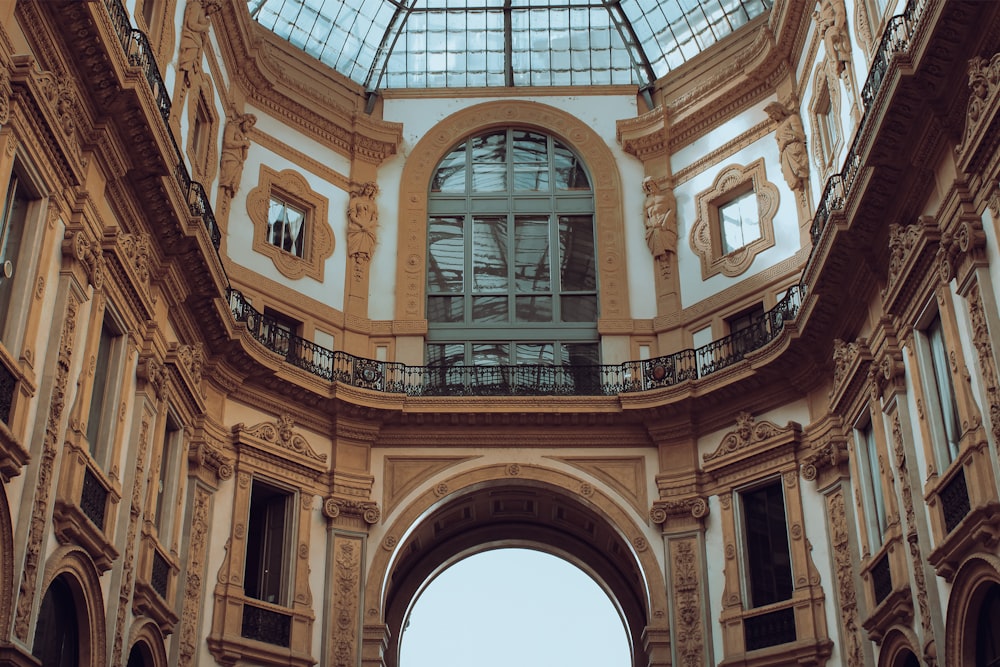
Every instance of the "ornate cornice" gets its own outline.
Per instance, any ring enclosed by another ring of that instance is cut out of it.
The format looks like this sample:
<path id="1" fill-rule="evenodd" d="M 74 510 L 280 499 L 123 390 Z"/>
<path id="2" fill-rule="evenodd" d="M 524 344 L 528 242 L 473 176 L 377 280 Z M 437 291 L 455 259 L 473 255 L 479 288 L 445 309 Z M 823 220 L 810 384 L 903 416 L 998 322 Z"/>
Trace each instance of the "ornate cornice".
<path id="1" fill-rule="evenodd" d="M 296 49 L 250 19 L 245 3 L 233 0 L 222 3 L 222 10 L 212 16 L 226 68 L 244 90 L 250 103 L 349 158 L 355 158 L 377 166 L 396 153 L 402 142 L 402 125 L 380 120 L 364 113 L 365 91 L 332 69 Z"/>
<path id="2" fill-rule="evenodd" d="M 703 454 L 703 459 L 706 463 L 711 462 L 718 462 L 736 453 L 777 437 L 791 433 L 796 429 L 791 425 L 783 428 L 772 422 L 765 420 L 758 422 L 750 412 L 741 412 L 737 418 L 735 429 L 726 434 L 714 452 Z"/>
<path id="3" fill-rule="evenodd" d="M 709 515 L 709 507 L 705 498 L 697 496 L 681 499 L 658 500 L 654 502 L 649 513 L 651 519 L 654 523 L 663 524 L 667 522 L 672 518 L 691 517 L 700 521 Z"/>

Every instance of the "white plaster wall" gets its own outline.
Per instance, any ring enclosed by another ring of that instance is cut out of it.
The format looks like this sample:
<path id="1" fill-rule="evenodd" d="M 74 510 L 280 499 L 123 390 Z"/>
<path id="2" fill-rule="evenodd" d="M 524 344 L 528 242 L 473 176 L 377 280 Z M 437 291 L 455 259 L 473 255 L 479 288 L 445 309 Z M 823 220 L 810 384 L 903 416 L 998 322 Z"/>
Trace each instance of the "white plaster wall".
<path id="1" fill-rule="evenodd" d="M 228 227 L 227 254 L 232 261 L 269 279 L 289 287 L 310 298 L 340 310 L 344 308 L 345 267 L 347 263 L 347 224 L 346 211 L 350 194 L 307 168 L 269 150 L 257 143 L 251 143 L 244 166 L 240 187 L 231 203 Z M 310 188 L 328 201 L 328 223 L 333 232 L 335 243 L 333 255 L 326 260 L 323 283 L 307 276 L 293 281 L 280 273 L 271 259 L 252 250 L 253 228 L 247 212 L 247 194 L 257 186 L 262 163 L 274 171 L 292 170 L 306 179 Z M 339 173 L 348 174 L 351 167 L 346 159 L 257 108 L 248 108 L 247 112 L 257 115 L 256 130 L 278 137 L 282 142 Z"/>
<path id="2" fill-rule="evenodd" d="M 773 134 L 768 134 L 741 150 L 713 165 L 676 187 L 674 192 L 678 207 L 678 270 L 681 277 L 681 307 L 688 307 L 762 271 L 795 254 L 801 246 L 798 216 L 795 195 L 788 186 L 781 173 L 779 152 Z M 775 245 L 757 255 L 748 269 L 741 275 L 729 278 L 719 273 L 703 281 L 701 277 L 701 258 L 692 248 L 690 239 L 697 213 L 696 197 L 699 193 L 711 188 L 721 170 L 734 165 L 745 166 L 761 158 L 765 160 L 766 179 L 778 189 L 779 205 L 773 221 Z M 762 107 L 772 99 L 762 103 L 710 133 L 674 156 L 675 170 L 693 162 L 706 153 L 715 149 L 746 129 L 768 118 Z"/>
<path id="3" fill-rule="evenodd" d="M 638 112 L 635 95 L 586 95 L 554 96 L 540 95 L 533 90 L 533 94 L 510 98 L 530 101 L 554 107 L 578 118 L 602 137 L 615 159 L 623 189 L 623 213 L 626 232 L 625 245 L 632 318 L 650 318 L 656 315 L 652 284 L 653 260 L 645 244 L 642 213 L 643 195 L 641 185 L 643 174 L 641 162 L 623 151 L 616 140 L 616 121 L 635 117 Z M 403 123 L 403 143 L 399 155 L 382 166 L 379 173 L 379 182 L 382 193 L 379 198 L 380 224 L 379 247 L 372 262 L 372 292 L 381 296 L 378 300 L 370 302 L 369 312 L 371 319 L 392 319 L 395 303 L 382 295 L 395 294 L 395 254 L 399 232 L 399 199 L 392 194 L 399 192 L 404 164 L 414 146 L 447 116 L 483 102 L 494 102 L 497 98 L 395 99 L 389 97 L 384 103 L 384 120 Z"/>

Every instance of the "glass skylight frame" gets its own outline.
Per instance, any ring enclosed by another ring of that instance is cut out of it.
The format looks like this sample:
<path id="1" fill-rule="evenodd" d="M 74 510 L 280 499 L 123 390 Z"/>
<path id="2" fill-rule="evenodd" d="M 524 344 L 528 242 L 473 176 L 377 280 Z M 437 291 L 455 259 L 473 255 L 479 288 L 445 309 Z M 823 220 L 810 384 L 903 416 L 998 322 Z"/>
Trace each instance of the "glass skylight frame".
<path id="1" fill-rule="evenodd" d="M 371 91 L 385 89 L 495 87 L 635 85 L 642 89 L 771 9 L 772 0 L 246 0 L 251 19 Z"/>

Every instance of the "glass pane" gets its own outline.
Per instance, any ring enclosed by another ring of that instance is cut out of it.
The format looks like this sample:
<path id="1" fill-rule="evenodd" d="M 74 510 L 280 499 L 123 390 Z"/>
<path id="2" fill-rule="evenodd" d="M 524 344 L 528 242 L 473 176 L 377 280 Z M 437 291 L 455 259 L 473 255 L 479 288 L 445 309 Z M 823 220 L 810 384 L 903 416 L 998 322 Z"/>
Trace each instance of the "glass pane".
<path id="1" fill-rule="evenodd" d="M 431 192 L 454 193 L 464 193 L 466 180 L 466 147 L 464 143 L 446 156 L 440 163 L 432 179 Z"/>
<path id="2" fill-rule="evenodd" d="M 748 572 L 750 607 L 757 607 L 792 598 L 792 576 L 782 487 L 780 483 L 773 483 L 761 488 L 741 493 L 747 555 L 746 559 Z"/>
<path id="3" fill-rule="evenodd" d="M 473 289 L 478 292 L 498 292 L 507 290 L 509 283 L 508 271 L 507 222 L 506 217 L 483 217 L 474 219 L 473 238 Z"/>
<path id="4" fill-rule="evenodd" d="M 512 132 L 513 142 L 513 162 L 517 164 L 547 162 L 547 138 L 543 135 L 525 131 L 515 130 Z"/>
<path id="5" fill-rule="evenodd" d="M 733 199 L 719 209 L 720 223 L 722 227 L 723 253 L 727 254 L 747 245 L 760 237 L 759 213 L 755 193 L 750 191 Z"/>
<path id="6" fill-rule="evenodd" d="M 476 192 L 504 192 L 507 188 L 507 174 L 506 165 L 502 164 L 474 164 L 472 175 L 472 190 Z"/>
<path id="7" fill-rule="evenodd" d="M 551 286 L 549 239 L 549 224 L 547 218 L 516 218 L 515 223 L 515 283 L 517 292 L 550 292 Z"/>
<path id="8" fill-rule="evenodd" d="M 549 182 L 549 170 L 547 162 L 546 164 L 526 165 L 515 165 L 514 170 L 514 190 L 519 191 L 547 191 L 550 189 Z"/>
<path id="9" fill-rule="evenodd" d="M 429 366 L 451 366 L 464 364 L 465 346 L 463 343 L 447 343 L 445 344 L 428 344 L 426 347 L 426 353 L 427 357 L 426 364 Z"/>
<path id="10" fill-rule="evenodd" d="M 555 359 L 554 352 L 554 345 L 550 343 L 517 343 L 515 347 L 516 360 L 515 363 L 519 365 L 553 365 Z"/>
<path id="11" fill-rule="evenodd" d="M 508 297 L 506 295 L 495 297 L 473 297 L 472 318 L 473 323 L 507 323 L 509 320 L 509 314 Z"/>
<path id="12" fill-rule="evenodd" d="M 599 345 L 591 343 L 585 344 L 563 344 L 561 347 L 561 364 L 566 365 L 579 366 L 600 365 L 600 360 Z"/>
<path id="13" fill-rule="evenodd" d="M 561 321 L 566 322 L 597 322 L 598 309 L 597 298 L 595 295 L 564 296 L 560 299 L 561 307 Z"/>
<path id="14" fill-rule="evenodd" d="M 433 217 L 428 224 L 428 293 L 462 293 L 464 286 L 464 261 L 465 252 L 463 219 L 456 217 Z"/>
<path id="15" fill-rule="evenodd" d="M 472 345 L 472 361 L 474 365 L 509 365 L 509 345 L 506 343 L 478 343 Z"/>
<path id="16" fill-rule="evenodd" d="M 516 299 L 516 320 L 519 322 L 551 322 L 553 318 L 553 300 L 551 296 L 518 296 Z"/>
<path id="17" fill-rule="evenodd" d="M 583 167 L 575 154 L 565 147 L 557 143 L 554 147 L 554 154 L 553 159 L 555 170 L 556 188 L 560 190 L 585 190 L 590 188 L 589 180 Z"/>
<path id="18" fill-rule="evenodd" d="M 460 296 L 433 296 L 428 298 L 427 305 L 427 321 L 434 322 L 459 323 L 464 322 L 464 297 Z"/>
<path id="19" fill-rule="evenodd" d="M 592 291 L 596 289 L 596 274 L 593 221 L 591 216 L 559 216 L 561 288 L 563 292 L 572 291 Z"/>

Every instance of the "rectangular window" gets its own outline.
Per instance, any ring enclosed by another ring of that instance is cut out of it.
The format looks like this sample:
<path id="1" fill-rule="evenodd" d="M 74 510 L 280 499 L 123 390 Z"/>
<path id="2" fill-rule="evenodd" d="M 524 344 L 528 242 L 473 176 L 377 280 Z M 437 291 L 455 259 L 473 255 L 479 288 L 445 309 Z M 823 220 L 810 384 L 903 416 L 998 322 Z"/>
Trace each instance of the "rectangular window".
<path id="1" fill-rule="evenodd" d="M 761 237 L 759 214 L 757 200 L 755 192 L 751 190 L 732 199 L 718 208 L 719 218 L 722 234 L 722 254 L 728 254 L 747 245 Z"/>
<path id="2" fill-rule="evenodd" d="M 246 596 L 274 604 L 287 606 L 289 602 L 289 587 L 291 579 L 291 557 L 290 550 L 293 521 L 294 493 L 287 491 L 254 478 L 252 483 L 247 535 L 247 547 L 244 579 Z"/>
<path id="3" fill-rule="evenodd" d="M 935 316 L 933 320 L 922 330 L 927 350 L 925 359 L 929 366 L 929 372 L 923 373 L 926 389 L 930 421 L 944 467 L 958 456 L 961 428 L 956 398 L 940 314 Z"/>
<path id="4" fill-rule="evenodd" d="M 7 322 L 13 296 L 15 275 L 27 266 L 22 267 L 19 257 L 24 236 L 26 216 L 30 200 L 29 193 L 18 176 L 13 175 L 9 184 L 0 220 L 0 322 Z M 0 336 L 4 328 L 0 325 Z"/>
<path id="5" fill-rule="evenodd" d="M 172 509 L 176 503 L 177 486 L 176 482 L 178 473 L 176 469 L 178 456 L 183 446 L 183 429 L 169 413 L 166 419 L 163 444 L 160 457 L 157 483 L 155 489 L 154 521 L 161 544 L 165 545 L 169 539 L 170 523 L 172 519 Z"/>
<path id="6" fill-rule="evenodd" d="M 746 589 L 745 593 L 748 608 L 756 608 L 791 598 L 793 581 L 782 483 L 779 479 L 765 485 L 741 492 L 739 496 L 742 511 L 741 516 L 744 545 L 744 558 Z"/>
<path id="7" fill-rule="evenodd" d="M 303 258 L 306 221 L 306 214 L 304 210 L 296 207 L 284 200 L 272 195 L 270 199 L 268 217 L 267 242 L 297 257 Z"/>
<path id="8" fill-rule="evenodd" d="M 858 443 L 858 463 L 861 480 L 861 487 L 867 528 L 870 541 L 870 548 L 873 553 L 882 545 L 887 525 L 886 507 L 877 442 L 873 423 L 870 421 L 856 431 Z"/>
<path id="9" fill-rule="evenodd" d="M 91 400 L 86 430 L 86 434 L 91 455 L 102 465 L 101 457 L 107 449 L 106 445 L 112 436 L 119 391 L 119 380 L 121 376 L 125 347 L 125 338 L 109 313 L 105 313 L 101 328 L 96 359 Z"/>

